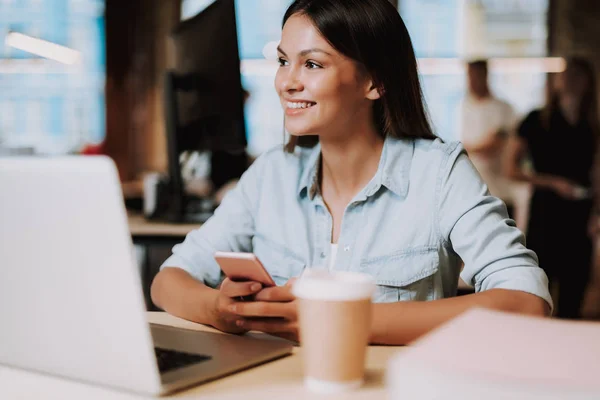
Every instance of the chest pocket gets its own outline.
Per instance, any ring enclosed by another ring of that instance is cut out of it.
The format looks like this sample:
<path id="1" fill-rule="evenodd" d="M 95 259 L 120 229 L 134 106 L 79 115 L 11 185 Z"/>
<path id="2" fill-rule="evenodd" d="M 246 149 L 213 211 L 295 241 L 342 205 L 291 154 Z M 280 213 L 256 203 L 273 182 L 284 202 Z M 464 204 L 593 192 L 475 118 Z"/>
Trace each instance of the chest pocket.
<path id="1" fill-rule="evenodd" d="M 284 285 L 290 278 L 297 277 L 302 273 L 306 264 L 302 258 L 285 246 L 263 236 L 258 235 L 253 238 L 253 252 L 259 259 L 269 273 L 273 278 L 275 282 L 278 286 Z"/>
<path id="2" fill-rule="evenodd" d="M 373 276 L 378 287 L 372 300 L 377 303 L 385 303 L 403 301 L 420 301 L 431 300 L 434 295 L 435 274 L 439 267 L 439 257 L 436 247 L 421 247 L 412 249 L 395 252 L 385 256 L 371 258 L 361 261 L 360 270 Z"/>

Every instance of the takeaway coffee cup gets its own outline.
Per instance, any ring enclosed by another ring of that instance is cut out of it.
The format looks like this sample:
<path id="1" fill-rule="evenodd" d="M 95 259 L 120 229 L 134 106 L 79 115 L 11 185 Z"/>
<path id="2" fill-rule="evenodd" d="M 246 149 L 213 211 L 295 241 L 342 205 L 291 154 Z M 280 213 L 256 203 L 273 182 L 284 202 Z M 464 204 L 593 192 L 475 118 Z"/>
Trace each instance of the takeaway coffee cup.
<path id="1" fill-rule="evenodd" d="M 301 345 L 303 350 L 305 384 L 310 390 L 323 393 L 332 393 L 355 389 L 362 385 L 364 379 L 365 359 L 371 324 L 371 298 L 375 289 L 374 281 L 370 275 L 348 272 L 328 272 L 321 270 L 311 269 L 305 271 L 293 286 L 293 292 L 298 300 L 298 313 Z"/>

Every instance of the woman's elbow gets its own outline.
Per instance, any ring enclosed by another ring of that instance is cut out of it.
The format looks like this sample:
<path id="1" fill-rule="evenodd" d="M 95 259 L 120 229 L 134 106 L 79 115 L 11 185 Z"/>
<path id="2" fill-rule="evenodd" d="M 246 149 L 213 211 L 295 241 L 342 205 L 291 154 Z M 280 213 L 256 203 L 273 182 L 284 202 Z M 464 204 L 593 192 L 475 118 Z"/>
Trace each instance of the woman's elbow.
<path id="1" fill-rule="evenodd" d="M 150 295 L 152 303 L 158 307 L 163 308 L 161 305 L 162 293 L 164 292 L 165 280 L 165 274 L 166 276 L 165 270 L 160 270 L 153 280 L 150 289 Z"/>
<path id="2" fill-rule="evenodd" d="M 492 289 L 490 291 L 489 298 L 493 304 L 492 308 L 502 311 L 510 312 L 524 315 L 544 317 L 550 315 L 550 308 L 544 299 L 536 295 L 526 292 L 518 290 L 502 289 Z"/>
<path id="3" fill-rule="evenodd" d="M 550 307 L 546 301 L 540 297 L 532 294 L 523 292 L 516 311 L 521 314 L 534 316 L 545 317 L 550 315 Z"/>

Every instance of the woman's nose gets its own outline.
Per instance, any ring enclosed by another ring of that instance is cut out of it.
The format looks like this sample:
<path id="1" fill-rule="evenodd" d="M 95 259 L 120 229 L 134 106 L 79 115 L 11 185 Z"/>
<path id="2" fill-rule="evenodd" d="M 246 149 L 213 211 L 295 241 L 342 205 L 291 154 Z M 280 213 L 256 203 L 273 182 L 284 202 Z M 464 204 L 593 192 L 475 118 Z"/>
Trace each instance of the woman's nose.
<path id="1" fill-rule="evenodd" d="M 288 73 L 283 77 L 282 84 L 282 90 L 286 92 L 295 91 L 301 91 L 303 87 L 302 83 L 298 74 L 296 70 L 290 69 Z"/>

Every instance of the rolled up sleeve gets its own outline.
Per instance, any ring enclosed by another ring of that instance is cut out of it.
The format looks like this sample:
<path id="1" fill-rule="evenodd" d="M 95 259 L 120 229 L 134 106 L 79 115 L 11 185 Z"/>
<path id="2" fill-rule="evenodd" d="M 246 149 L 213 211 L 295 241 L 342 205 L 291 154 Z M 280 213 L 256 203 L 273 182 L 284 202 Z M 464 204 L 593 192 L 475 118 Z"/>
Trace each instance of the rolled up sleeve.
<path id="1" fill-rule="evenodd" d="M 552 309 L 553 304 L 548 289 L 548 279 L 544 271 L 539 267 L 537 256 L 533 251 L 526 248 L 524 235 L 515 225 L 514 221 L 509 219 L 506 207 L 502 201 L 490 195 L 488 189 L 466 154 L 462 146 L 458 145 L 447 157 L 440 170 L 438 190 L 439 225 L 442 238 L 460 257 L 465 264 L 460 278 L 474 287 L 477 292 L 497 288 L 522 291 L 533 294 L 545 300 Z"/>
<path id="2" fill-rule="evenodd" d="M 258 197 L 260 169 L 264 161 L 259 157 L 244 174 L 234 189 L 227 194 L 211 218 L 198 229 L 190 232 L 182 243 L 174 246 L 172 250 L 173 254 L 159 268 L 176 267 L 184 270 L 196 279 L 211 287 L 216 287 L 222 280 L 221 270 L 214 258 L 215 251 L 252 252 L 252 240 L 255 230 L 254 218 L 255 202 Z"/>

